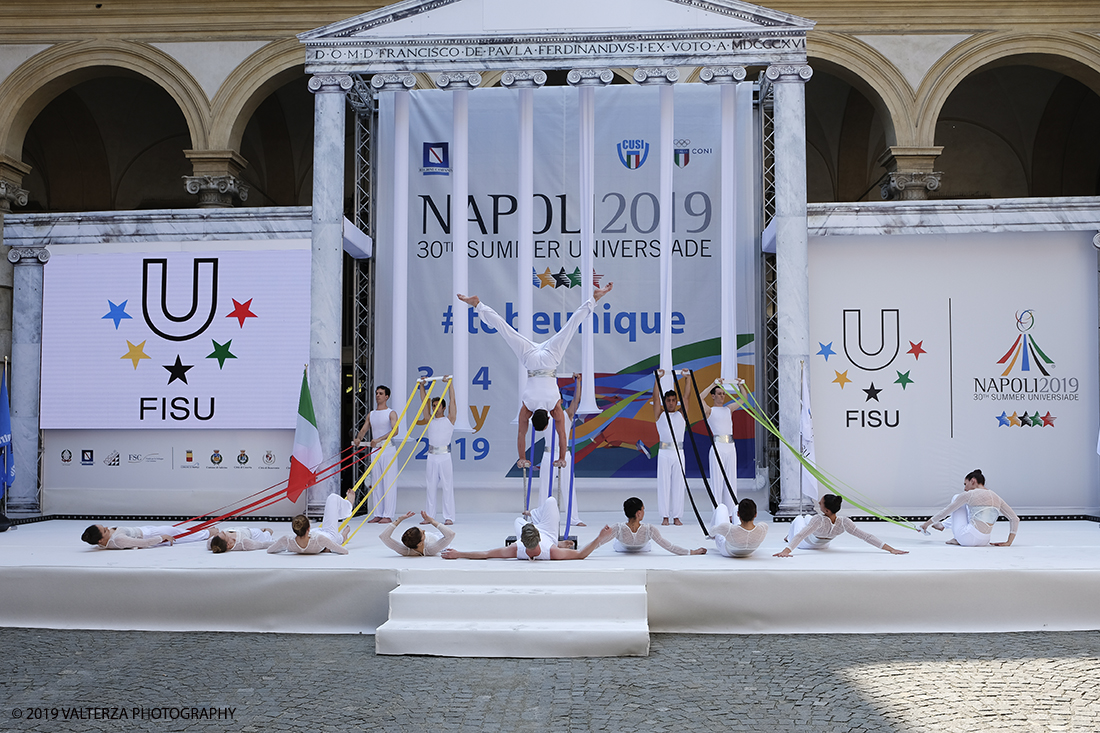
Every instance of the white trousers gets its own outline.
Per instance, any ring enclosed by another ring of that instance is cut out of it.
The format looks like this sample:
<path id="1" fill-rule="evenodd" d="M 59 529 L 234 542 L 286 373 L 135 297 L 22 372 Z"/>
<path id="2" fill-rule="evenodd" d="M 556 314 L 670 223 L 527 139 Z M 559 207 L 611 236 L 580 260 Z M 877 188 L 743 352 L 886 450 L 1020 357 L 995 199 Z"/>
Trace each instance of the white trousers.
<path id="1" fill-rule="evenodd" d="M 373 489 L 372 497 L 376 511 L 373 516 L 388 518 L 394 518 L 396 511 L 397 496 L 395 479 L 400 467 L 395 459 L 397 452 L 392 443 L 387 443 L 379 455 L 370 476 Z M 383 478 L 382 474 L 392 460 L 393 464 Z"/>
<path id="2" fill-rule="evenodd" d="M 618 539 L 614 539 L 612 545 L 614 551 L 619 552 L 632 554 L 637 553 L 650 552 L 652 543 L 648 540 L 643 546 L 634 547 L 623 545 Z"/>
<path id="3" fill-rule="evenodd" d="M 832 538 L 820 538 L 810 533 L 800 544 L 797 548 L 807 550 L 822 549 L 826 547 Z M 799 534 L 802 530 L 812 519 L 814 515 L 798 515 L 793 519 L 787 538 L 787 542 Z"/>
<path id="4" fill-rule="evenodd" d="M 970 520 L 970 506 L 964 505 L 951 514 L 951 528 L 955 539 L 962 546 L 973 547 L 989 545 L 991 535 L 981 532 Z M 953 497 L 952 502 L 956 499 Z"/>
<path id="5" fill-rule="evenodd" d="M 427 478 L 426 501 L 426 513 L 430 516 L 435 517 L 436 507 L 436 499 L 440 489 L 442 489 L 443 500 L 442 504 L 444 520 L 455 521 L 455 509 L 453 475 L 453 466 L 451 454 L 428 454 L 427 456 L 426 474 Z"/>
<path id="6" fill-rule="evenodd" d="M 548 450 L 543 453 L 543 457 L 539 467 L 541 491 L 541 497 L 550 496 L 552 489 L 556 489 L 562 498 L 562 509 L 570 511 L 569 499 L 566 493 L 572 491 L 571 519 L 572 523 L 580 522 L 579 510 L 576 495 L 576 481 L 570 482 L 570 470 L 572 463 L 572 455 L 566 450 L 566 466 L 560 470 L 560 484 L 558 469 L 553 466 L 554 457 Z"/>
<path id="7" fill-rule="evenodd" d="M 684 479 L 675 447 L 658 450 L 657 481 L 657 499 L 658 513 L 662 519 L 667 518 L 678 519 L 683 515 L 685 487 Z"/>
<path id="8" fill-rule="evenodd" d="M 353 508 L 351 502 L 334 492 L 327 497 L 323 516 L 321 530 L 327 534 L 337 542 L 342 542 L 338 524 L 351 515 Z"/>
<path id="9" fill-rule="evenodd" d="M 543 497 L 540 505 L 531 511 L 529 519 L 522 516 L 515 519 L 514 524 L 515 534 L 518 543 L 523 526 L 529 523 L 534 524 L 539 531 L 554 538 L 555 544 L 559 534 L 560 513 L 556 500 L 552 497 Z"/>
<path id="10" fill-rule="evenodd" d="M 736 482 L 737 466 L 736 449 L 734 443 L 715 443 L 709 454 L 709 479 L 712 491 L 720 505 L 725 505 L 730 515 L 735 514 L 736 508 L 731 493 L 726 487 L 722 471 L 719 465 L 719 459 L 732 488 L 736 489 Z"/>

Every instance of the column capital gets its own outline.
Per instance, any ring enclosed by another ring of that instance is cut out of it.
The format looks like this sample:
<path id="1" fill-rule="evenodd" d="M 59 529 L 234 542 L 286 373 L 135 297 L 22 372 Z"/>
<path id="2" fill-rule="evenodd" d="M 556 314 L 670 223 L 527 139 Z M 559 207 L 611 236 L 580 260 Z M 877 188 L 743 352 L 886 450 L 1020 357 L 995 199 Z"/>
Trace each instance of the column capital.
<path id="1" fill-rule="evenodd" d="M 1098 249 L 1100 249 L 1100 230 L 1094 236 L 1092 241 L 1094 246 Z"/>
<path id="2" fill-rule="evenodd" d="M 21 187 L 23 179 L 32 170 L 31 166 L 4 154 L 0 153 L 0 213 L 10 211 L 12 204 L 23 207 L 27 204 L 29 192 Z"/>
<path id="3" fill-rule="evenodd" d="M 17 206 L 23 206 L 27 205 L 29 192 L 13 183 L 0 179 L 0 212 L 10 212 L 13 204 Z"/>
<path id="4" fill-rule="evenodd" d="M 39 247 L 31 246 L 25 246 L 17 247 L 13 246 L 9 250 L 7 254 L 8 261 L 16 265 L 33 265 L 40 266 L 45 264 L 50 258 L 50 251 L 44 246 Z"/>
<path id="5" fill-rule="evenodd" d="M 702 82 L 709 84 L 729 84 L 744 81 L 747 77 L 747 70 L 742 66 L 705 67 L 700 70 L 699 77 Z"/>
<path id="6" fill-rule="evenodd" d="M 880 194 L 883 200 L 920 200 L 927 199 L 929 193 L 939 189 L 943 173 L 934 170 L 935 161 L 943 150 L 942 146 L 919 147 L 915 146 L 891 146 L 878 158 L 878 163 L 887 170 L 886 178 L 880 186 Z"/>
<path id="7" fill-rule="evenodd" d="M 311 76 L 308 82 L 308 87 L 311 92 L 316 93 L 345 93 L 351 89 L 353 85 L 353 81 L 350 75 L 334 74 L 320 74 Z"/>
<path id="8" fill-rule="evenodd" d="M 567 77 L 567 83 L 571 86 L 605 86 L 611 83 L 614 77 L 614 73 L 609 68 L 605 69 L 574 69 L 568 72 Z"/>
<path id="9" fill-rule="evenodd" d="M 436 79 L 436 84 L 439 89 L 462 90 L 468 90 L 476 88 L 481 84 L 482 78 L 479 72 L 442 72 Z"/>
<path id="10" fill-rule="evenodd" d="M 806 82 L 812 77 L 813 71 L 811 67 L 807 65 L 773 65 L 766 68 L 765 78 L 772 83 Z"/>
<path id="11" fill-rule="evenodd" d="M 633 78 L 639 85 L 663 85 L 675 83 L 679 78 L 679 71 L 674 67 L 641 67 L 636 69 L 633 74 Z"/>
<path id="12" fill-rule="evenodd" d="M 510 70 L 503 73 L 501 80 L 501 85 L 507 88 L 538 88 L 543 86 L 547 80 L 547 76 L 543 70 Z"/>
<path id="13" fill-rule="evenodd" d="M 232 207 L 234 197 L 243 202 L 247 200 L 250 188 L 239 178 L 240 174 L 247 166 L 247 162 L 237 151 L 227 150 L 185 150 L 184 154 L 192 164 L 194 176 L 183 176 L 186 191 L 191 195 L 199 194 L 199 208 L 217 208 Z"/>
<path id="14" fill-rule="evenodd" d="M 405 91 L 413 89 L 416 85 L 416 79 L 414 75 L 410 73 L 380 73 L 372 76 L 370 82 L 371 88 L 377 91 Z"/>

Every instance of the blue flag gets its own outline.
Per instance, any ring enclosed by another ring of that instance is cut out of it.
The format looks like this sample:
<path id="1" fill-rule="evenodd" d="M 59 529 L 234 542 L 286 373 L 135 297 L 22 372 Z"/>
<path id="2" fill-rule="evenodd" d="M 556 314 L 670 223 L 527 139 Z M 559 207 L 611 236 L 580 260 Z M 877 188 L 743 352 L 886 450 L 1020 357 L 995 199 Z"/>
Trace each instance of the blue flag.
<path id="1" fill-rule="evenodd" d="M 11 422 L 6 370 L 0 378 L 0 447 L 3 451 L 0 480 L 0 498 L 4 495 L 6 488 L 13 484 L 15 476 L 14 456 L 12 450 Z"/>

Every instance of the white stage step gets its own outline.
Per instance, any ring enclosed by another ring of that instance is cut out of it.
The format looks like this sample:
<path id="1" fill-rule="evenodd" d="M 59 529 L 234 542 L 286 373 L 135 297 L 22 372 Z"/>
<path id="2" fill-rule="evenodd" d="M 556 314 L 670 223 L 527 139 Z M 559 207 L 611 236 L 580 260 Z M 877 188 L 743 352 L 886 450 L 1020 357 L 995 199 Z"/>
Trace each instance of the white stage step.
<path id="1" fill-rule="evenodd" d="M 466 657 L 567 657 L 644 656 L 648 654 L 649 632 L 647 617 L 646 575 L 645 571 L 567 570 L 531 564 L 513 569 L 469 570 L 457 565 L 454 570 L 405 570 L 399 572 L 399 586 L 389 593 L 390 619 L 376 630 L 376 653 L 391 655 L 409 654 Z"/>

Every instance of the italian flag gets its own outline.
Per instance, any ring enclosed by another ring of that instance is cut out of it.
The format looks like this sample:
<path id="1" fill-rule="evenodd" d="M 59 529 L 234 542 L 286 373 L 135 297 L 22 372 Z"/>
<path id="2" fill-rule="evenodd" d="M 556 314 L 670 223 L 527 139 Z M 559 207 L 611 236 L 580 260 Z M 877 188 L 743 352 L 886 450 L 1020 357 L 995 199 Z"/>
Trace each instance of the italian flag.
<path id="1" fill-rule="evenodd" d="M 323 454 L 306 373 L 304 369 L 298 412 L 287 493 L 288 499 L 296 502 L 304 490 L 316 483 L 316 475 L 313 471 L 323 462 Z"/>

